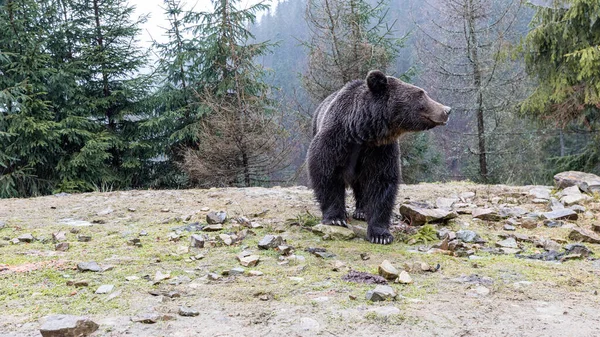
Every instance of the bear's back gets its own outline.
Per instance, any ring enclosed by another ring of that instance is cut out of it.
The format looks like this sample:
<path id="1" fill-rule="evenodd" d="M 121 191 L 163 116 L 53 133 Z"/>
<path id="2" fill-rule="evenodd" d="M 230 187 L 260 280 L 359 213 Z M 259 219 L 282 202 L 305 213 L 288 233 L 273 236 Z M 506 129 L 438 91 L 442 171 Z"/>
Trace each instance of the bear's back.
<path id="1" fill-rule="evenodd" d="M 338 111 L 342 111 L 352 107 L 354 100 L 361 90 L 361 86 L 366 82 L 363 80 L 355 80 L 350 82 L 349 82 L 343 87 L 330 95 L 321 102 L 315 111 L 312 122 L 313 132 L 313 137 L 327 124 L 335 121 L 336 117 L 334 114 Z"/>

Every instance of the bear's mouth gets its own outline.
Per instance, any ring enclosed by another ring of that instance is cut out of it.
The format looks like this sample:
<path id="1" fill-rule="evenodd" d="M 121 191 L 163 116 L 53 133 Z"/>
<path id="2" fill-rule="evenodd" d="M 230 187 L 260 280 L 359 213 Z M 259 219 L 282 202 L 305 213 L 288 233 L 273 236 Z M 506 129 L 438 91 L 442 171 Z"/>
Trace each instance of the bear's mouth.
<path id="1" fill-rule="evenodd" d="M 447 119 L 446 121 L 436 121 L 431 118 L 427 116 L 421 116 L 423 117 L 429 121 L 437 126 L 444 125 L 448 124 L 447 123 Z"/>

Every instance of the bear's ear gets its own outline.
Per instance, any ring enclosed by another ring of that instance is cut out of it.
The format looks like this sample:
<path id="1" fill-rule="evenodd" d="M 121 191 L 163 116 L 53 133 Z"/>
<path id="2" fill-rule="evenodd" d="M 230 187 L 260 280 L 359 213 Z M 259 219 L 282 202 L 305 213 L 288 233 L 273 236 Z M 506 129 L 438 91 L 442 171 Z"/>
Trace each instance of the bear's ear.
<path id="1" fill-rule="evenodd" d="M 380 93 L 384 92 L 387 88 L 388 82 L 386 75 L 382 72 L 378 70 L 371 70 L 367 76 L 366 80 L 369 90 L 374 93 Z"/>

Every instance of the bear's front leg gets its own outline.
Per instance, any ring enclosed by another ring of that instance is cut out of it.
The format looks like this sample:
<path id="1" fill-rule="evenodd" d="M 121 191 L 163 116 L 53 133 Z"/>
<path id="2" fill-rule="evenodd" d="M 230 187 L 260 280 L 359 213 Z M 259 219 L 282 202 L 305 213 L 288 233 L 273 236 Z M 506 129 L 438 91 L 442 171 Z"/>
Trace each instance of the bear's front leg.
<path id="1" fill-rule="evenodd" d="M 389 244 L 393 242 L 393 237 L 389 230 L 392 213 L 395 202 L 399 180 L 400 173 L 398 160 L 399 150 L 396 143 L 372 148 L 365 155 L 363 163 L 363 169 L 361 172 L 360 182 L 362 191 L 362 205 L 364 208 L 368 225 L 367 236 L 368 240 L 372 243 L 383 244 Z"/>

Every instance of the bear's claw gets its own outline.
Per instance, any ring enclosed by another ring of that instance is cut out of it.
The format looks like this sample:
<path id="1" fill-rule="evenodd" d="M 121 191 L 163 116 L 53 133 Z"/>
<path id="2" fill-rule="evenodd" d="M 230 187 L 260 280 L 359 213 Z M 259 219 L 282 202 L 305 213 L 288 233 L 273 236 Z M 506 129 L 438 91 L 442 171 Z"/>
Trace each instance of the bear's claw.
<path id="1" fill-rule="evenodd" d="M 393 236 L 389 235 L 390 236 L 379 236 L 371 238 L 370 241 L 371 243 L 387 245 L 392 243 L 393 241 Z"/>
<path id="2" fill-rule="evenodd" d="M 365 212 L 362 211 L 357 209 L 353 214 L 353 218 L 357 220 L 362 220 L 362 221 L 366 220 L 366 217 Z"/>
<path id="3" fill-rule="evenodd" d="M 346 220 L 342 219 L 333 219 L 329 220 L 324 220 L 323 219 L 322 224 L 327 225 L 331 225 L 344 227 L 348 227 Z"/>

